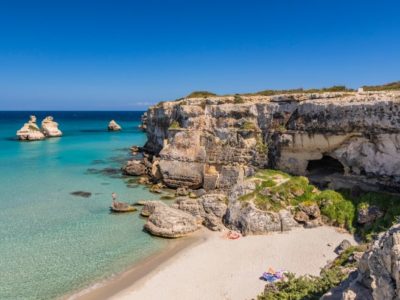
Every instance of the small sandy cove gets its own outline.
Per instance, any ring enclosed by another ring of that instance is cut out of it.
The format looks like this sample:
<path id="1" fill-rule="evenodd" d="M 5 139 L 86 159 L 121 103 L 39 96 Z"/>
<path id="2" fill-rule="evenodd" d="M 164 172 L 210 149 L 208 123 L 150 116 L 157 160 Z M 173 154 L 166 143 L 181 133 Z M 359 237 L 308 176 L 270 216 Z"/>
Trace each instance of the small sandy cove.
<path id="1" fill-rule="evenodd" d="M 225 238 L 223 233 L 214 233 L 204 230 L 199 234 L 199 239 L 182 250 L 178 251 L 171 257 L 164 262 L 160 262 L 140 278 L 133 276 L 135 280 L 123 290 L 116 284 L 105 285 L 102 289 L 106 294 L 97 289 L 96 295 L 89 293 L 78 298 L 84 299 L 101 298 L 124 300 L 138 299 L 142 300 L 161 299 L 167 300 L 218 299 L 241 300 L 254 298 L 262 292 L 266 283 L 258 278 L 270 267 L 293 272 L 299 275 L 304 274 L 319 275 L 320 268 L 335 257 L 334 249 L 344 238 L 355 244 L 354 238 L 350 234 L 340 233 L 336 228 L 324 226 L 312 229 L 299 228 L 285 233 L 276 233 L 269 235 L 244 237 L 236 240 L 229 240 Z"/>

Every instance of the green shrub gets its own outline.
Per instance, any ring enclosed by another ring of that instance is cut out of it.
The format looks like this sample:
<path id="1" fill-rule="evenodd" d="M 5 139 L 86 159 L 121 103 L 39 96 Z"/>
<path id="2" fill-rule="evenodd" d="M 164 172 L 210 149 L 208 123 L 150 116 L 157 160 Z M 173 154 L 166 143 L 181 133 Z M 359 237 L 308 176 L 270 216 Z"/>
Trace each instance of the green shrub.
<path id="1" fill-rule="evenodd" d="M 357 264 L 354 261 L 349 259 L 355 251 L 364 252 L 366 249 L 365 245 L 360 245 L 358 246 L 351 246 L 338 256 L 333 262 L 329 268 L 325 268 L 321 271 L 320 276 L 310 276 L 306 275 L 297 277 L 291 273 L 287 275 L 287 280 L 275 283 L 275 288 L 258 296 L 258 300 L 317 300 L 324 294 L 344 280 L 348 275 L 342 270 L 345 268 L 353 267 Z"/>
<path id="2" fill-rule="evenodd" d="M 306 275 L 298 277 L 291 273 L 287 275 L 287 280 L 278 282 L 275 285 L 278 290 L 265 293 L 259 296 L 258 295 L 258 300 L 312 300 L 316 300 L 332 288 L 338 285 L 346 276 L 341 272 L 340 268 L 334 268 L 332 269 L 321 271 L 321 276 L 310 276 Z"/>
<path id="3" fill-rule="evenodd" d="M 400 90 L 400 81 L 395 81 L 397 82 L 393 82 L 381 85 L 369 86 L 363 86 L 364 91 L 385 91 L 396 90 Z"/>
<path id="4" fill-rule="evenodd" d="M 354 230 L 353 229 L 353 221 L 355 217 L 355 205 L 350 201 L 346 199 L 339 193 L 335 191 L 331 190 L 325 190 L 320 193 L 314 198 L 320 207 L 321 213 L 327 217 L 333 224 L 337 226 L 344 227 L 350 231 Z"/>
<path id="5" fill-rule="evenodd" d="M 239 95 L 237 93 L 234 97 L 234 103 L 236 104 L 240 104 L 245 103 L 244 99 Z"/>
<path id="6" fill-rule="evenodd" d="M 307 93 L 314 93 L 335 92 L 351 92 L 355 90 L 351 89 L 350 89 L 345 86 L 339 85 L 338 86 L 334 86 L 326 88 L 316 89 L 306 89 L 300 88 L 296 89 L 278 90 L 266 90 L 255 93 L 255 95 L 272 96 L 272 95 L 285 94 Z"/>
<path id="7" fill-rule="evenodd" d="M 181 127 L 178 121 L 174 120 L 169 127 L 169 129 L 180 129 Z"/>
<path id="8" fill-rule="evenodd" d="M 186 98 L 205 98 L 214 96 L 218 96 L 216 94 L 208 91 L 195 91 L 186 96 Z"/>
<path id="9" fill-rule="evenodd" d="M 247 121 L 246 121 L 241 125 L 241 129 L 244 130 L 256 130 L 257 127 L 256 126 L 253 122 Z"/>

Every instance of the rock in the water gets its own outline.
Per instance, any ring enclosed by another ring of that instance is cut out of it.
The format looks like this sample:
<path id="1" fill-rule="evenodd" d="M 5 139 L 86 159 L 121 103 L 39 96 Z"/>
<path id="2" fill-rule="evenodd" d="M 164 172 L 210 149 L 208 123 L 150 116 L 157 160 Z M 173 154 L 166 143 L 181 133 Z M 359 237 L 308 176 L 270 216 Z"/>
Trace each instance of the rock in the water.
<path id="1" fill-rule="evenodd" d="M 162 193 L 162 189 L 164 186 L 160 183 L 156 184 L 153 184 L 149 190 L 150 192 L 159 194 Z"/>
<path id="2" fill-rule="evenodd" d="M 175 193 L 177 197 L 178 196 L 188 196 L 189 194 L 189 190 L 188 192 L 187 188 L 183 187 L 178 187 L 180 188 L 177 188 Z"/>
<path id="3" fill-rule="evenodd" d="M 122 127 L 118 124 L 114 121 L 116 120 L 111 120 L 108 125 L 108 130 L 111 131 L 118 131 L 122 130 Z"/>
<path id="4" fill-rule="evenodd" d="M 92 193 L 91 192 L 81 191 L 77 191 L 69 193 L 74 196 L 78 196 L 80 197 L 87 198 L 91 197 Z"/>
<path id="5" fill-rule="evenodd" d="M 371 206 L 359 208 L 357 212 L 357 222 L 360 224 L 368 224 L 373 222 L 384 215 L 383 213 L 377 206 L 371 205 Z"/>
<path id="6" fill-rule="evenodd" d="M 34 116 L 30 116 L 30 120 L 26 123 L 24 125 L 20 130 L 18 130 L 16 134 L 20 140 L 29 141 L 42 140 L 46 137 L 45 136 L 41 131 L 37 125 L 36 122 L 36 117 Z"/>
<path id="7" fill-rule="evenodd" d="M 195 231 L 199 228 L 197 222 L 196 218 L 190 214 L 180 210 L 166 206 L 156 206 L 153 212 L 149 217 L 144 227 L 147 231 L 153 235 L 168 238 L 176 238 L 184 236 Z"/>
<path id="8" fill-rule="evenodd" d="M 138 160 L 130 160 L 132 161 L 128 161 L 122 169 L 124 174 L 126 175 L 137 176 L 141 176 L 146 174 L 146 168 L 143 162 Z"/>
<path id="9" fill-rule="evenodd" d="M 58 126 L 59 126 L 57 122 L 55 122 L 52 116 L 48 116 L 43 120 L 41 125 L 42 127 L 42 131 L 45 135 L 47 137 L 58 137 L 62 136 L 62 134 L 61 130 L 59 130 Z"/>

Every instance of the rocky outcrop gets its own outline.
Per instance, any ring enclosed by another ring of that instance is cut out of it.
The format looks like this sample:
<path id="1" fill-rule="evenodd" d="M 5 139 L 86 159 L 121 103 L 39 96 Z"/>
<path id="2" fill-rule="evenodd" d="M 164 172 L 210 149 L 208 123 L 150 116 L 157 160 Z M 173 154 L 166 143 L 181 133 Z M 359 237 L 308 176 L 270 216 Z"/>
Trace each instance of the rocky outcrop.
<path id="1" fill-rule="evenodd" d="M 399 223 L 385 232 L 380 234 L 378 238 L 372 245 L 371 249 L 362 255 L 357 271 L 353 273 L 349 280 L 345 281 L 338 287 L 326 294 L 322 299 L 327 300 L 339 299 L 348 300 L 364 299 L 369 300 L 392 300 L 400 298 L 400 225 Z"/>
<path id="2" fill-rule="evenodd" d="M 241 102 L 232 96 L 200 98 L 189 98 L 172 102 L 164 102 L 149 108 L 146 118 L 147 143 L 144 150 L 159 156 L 159 168 L 162 180 L 170 187 L 184 187 L 227 190 L 246 176 L 253 173 L 254 169 L 267 167 L 279 169 L 297 175 L 306 175 L 333 188 L 347 187 L 357 185 L 364 189 L 374 189 L 383 188 L 395 191 L 400 191 L 400 92 L 347 92 L 336 93 L 297 94 L 266 96 L 241 96 Z"/>
<path id="3" fill-rule="evenodd" d="M 153 211 L 150 215 L 144 227 L 147 231 L 153 235 L 162 237 L 167 238 L 176 238 L 184 236 L 191 233 L 195 231 L 199 228 L 196 218 L 190 214 L 181 210 L 166 206 L 160 205 L 156 205 Z"/>
<path id="4" fill-rule="evenodd" d="M 122 169 L 124 174 L 126 175 L 137 176 L 141 176 L 146 174 L 146 167 L 144 163 L 142 161 L 138 160 L 130 160 L 132 161 L 128 161 Z"/>
<path id="5" fill-rule="evenodd" d="M 24 125 L 20 130 L 18 130 L 16 134 L 19 139 L 19 140 L 28 141 L 32 141 L 41 140 L 45 139 L 45 135 L 42 132 L 37 125 L 35 116 L 30 116 L 30 120 L 26 123 Z"/>
<path id="6" fill-rule="evenodd" d="M 240 197 L 250 193 L 254 191 L 256 187 L 254 181 L 243 181 L 245 182 L 236 184 L 231 190 L 228 197 L 228 207 L 225 215 L 224 216 L 224 222 L 227 227 L 239 231 L 244 235 L 250 235 L 265 234 L 273 232 L 278 232 L 287 231 L 299 225 L 294 219 L 292 215 L 288 210 L 284 209 L 278 211 L 265 211 L 257 208 L 254 203 L 246 201 L 241 201 Z"/>
<path id="7" fill-rule="evenodd" d="M 146 131 L 147 127 L 147 113 L 145 112 L 141 117 L 141 124 L 139 126 L 140 129 L 144 131 Z"/>
<path id="8" fill-rule="evenodd" d="M 219 231 L 225 228 L 223 224 L 222 220 L 227 210 L 226 197 L 224 194 L 208 194 L 204 195 L 198 199 L 193 199 L 185 197 L 179 198 L 176 202 L 175 207 L 181 210 L 189 213 L 195 217 L 198 224 L 202 224 L 209 229 L 215 231 Z"/>
<path id="9" fill-rule="evenodd" d="M 42 128 L 42 131 L 46 137 L 58 137 L 62 136 L 62 132 L 61 131 L 58 127 L 59 126 L 57 122 L 55 122 L 52 116 L 48 116 L 43 120 L 41 124 Z"/>
<path id="10" fill-rule="evenodd" d="M 115 120 L 111 120 L 108 125 L 108 130 L 111 131 L 118 131 L 122 130 L 122 127 L 118 124 L 117 124 Z"/>

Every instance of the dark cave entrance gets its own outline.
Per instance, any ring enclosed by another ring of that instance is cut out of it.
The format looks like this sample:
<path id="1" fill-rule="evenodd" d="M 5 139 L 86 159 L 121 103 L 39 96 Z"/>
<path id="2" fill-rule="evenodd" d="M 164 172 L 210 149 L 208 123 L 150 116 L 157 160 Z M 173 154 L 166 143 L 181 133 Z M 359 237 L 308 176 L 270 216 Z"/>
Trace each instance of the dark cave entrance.
<path id="1" fill-rule="evenodd" d="M 328 156 L 324 155 L 321 160 L 310 160 L 308 163 L 307 170 L 310 175 L 327 175 L 340 173 L 338 174 L 344 174 L 344 166 L 336 159 L 330 156 Z"/>

